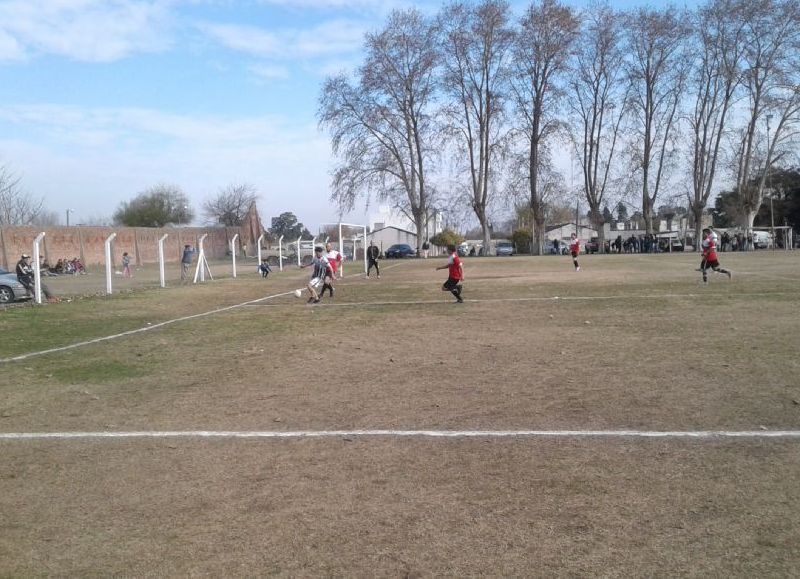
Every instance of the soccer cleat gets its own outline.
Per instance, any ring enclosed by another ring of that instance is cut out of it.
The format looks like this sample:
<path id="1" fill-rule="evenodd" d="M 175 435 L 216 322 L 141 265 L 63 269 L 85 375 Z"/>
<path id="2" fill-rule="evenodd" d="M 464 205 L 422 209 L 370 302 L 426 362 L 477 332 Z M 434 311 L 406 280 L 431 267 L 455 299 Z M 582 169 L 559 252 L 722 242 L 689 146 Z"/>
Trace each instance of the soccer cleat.
<path id="1" fill-rule="evenodd" d="M 726 271 L 726 273 L 728 277 L 729 280 L 733 279 L 732 278 L 732 272 L 728 271 Z"/>
<path id="2" fill-rule="evenodd" d="M 576 272 L 580 271 L 580 266 L 577 266 L 575 270 Z"/>
<path id="3" fill-rule="evenodd" d="M 314 303 L 314 299 L 313 297 L 309 297 L 306 303 L 309 304 Z"/>
<path id="4" fill-rule="evenodd" d="M 313 304 L 317 304 L 321 302 L 321 300 L 322 299 L 318 298 L 314 300 L 313 299 Z"/>

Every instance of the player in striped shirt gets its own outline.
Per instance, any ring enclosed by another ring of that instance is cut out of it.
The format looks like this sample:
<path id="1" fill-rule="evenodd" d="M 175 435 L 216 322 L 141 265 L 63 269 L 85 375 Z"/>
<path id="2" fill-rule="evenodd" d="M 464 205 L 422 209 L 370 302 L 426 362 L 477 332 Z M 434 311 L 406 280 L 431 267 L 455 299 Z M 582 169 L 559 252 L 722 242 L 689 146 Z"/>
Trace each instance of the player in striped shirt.
<path id="1" fill-rule="evenodd" d="M 334 274 L 328 260 L 323 253 L 323 249 L 320 245 L 315 248 L 315 256 L 309 264 L 303 265 L 300 268 L 313 267 L 313 274 L 307 286 L 310 296 L 307 303 L 319 303 L 322 297 L 317 293 L 316 288 L 327 279 Z"/>

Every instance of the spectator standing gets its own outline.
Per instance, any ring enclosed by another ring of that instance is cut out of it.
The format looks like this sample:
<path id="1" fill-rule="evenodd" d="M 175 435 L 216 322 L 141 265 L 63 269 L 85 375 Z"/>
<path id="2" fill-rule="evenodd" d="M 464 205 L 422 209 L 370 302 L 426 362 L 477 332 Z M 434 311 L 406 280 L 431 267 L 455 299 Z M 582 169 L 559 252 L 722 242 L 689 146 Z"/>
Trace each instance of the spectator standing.
<path id="1" fill-rule="evenodd" d="M 181 262 L 181 283 L 188 283 L 189 279 L 189 268 L 192 263 L 194 251 L 194 249 L 188 244 L 184 246 Z"/>
<path id="2" fill-rule="evenodd" d="M 366 276 L 368 279 L 370 276 L 371 268 L 375 267 L 378 280 L 380 278 L 380 272 L 379 268 L 378 261 L 380 255 L 380 251 L 378 247 L 374 245 L 374 241 L 370 240 L 370 245 L 367 249 L 368 268 Z"/>
<path id="3" fill-rule="evenodd" d="M 130 266 L 131 259 L 128 252 L 124 252 L 122 258 L 123 277 L 130 278 L 132 277 Z"/>

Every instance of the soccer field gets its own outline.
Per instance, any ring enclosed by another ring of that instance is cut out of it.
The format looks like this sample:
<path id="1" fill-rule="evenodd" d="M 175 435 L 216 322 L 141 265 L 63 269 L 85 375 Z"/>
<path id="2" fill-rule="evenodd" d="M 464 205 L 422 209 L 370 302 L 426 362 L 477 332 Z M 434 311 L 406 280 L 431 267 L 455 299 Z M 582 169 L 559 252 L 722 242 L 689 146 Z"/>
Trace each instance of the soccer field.
<path id="1" fill-rule="evenodd" d="M 138 290 L 124 295 L 0 311 L 0 576 L 324 576 L 351 577 L 508 576 L 795 576 L 800 565 L 800 324 L 800 253 L 719 254 L 734 279 L 715 275 L 702 287 L 696 254 L 583 256 L 577 274 L 569 257 L 465 258 L 464 305 L 439 289 L 446 276 L 442 259 L 383 261 L 381 280 L 349 275 L 337 283 L 336 300 L 310 307 L 290 294 L 307 280 L 308 270 L 289 269 L 264 281 L 252 273 L 199 286 Z"/>

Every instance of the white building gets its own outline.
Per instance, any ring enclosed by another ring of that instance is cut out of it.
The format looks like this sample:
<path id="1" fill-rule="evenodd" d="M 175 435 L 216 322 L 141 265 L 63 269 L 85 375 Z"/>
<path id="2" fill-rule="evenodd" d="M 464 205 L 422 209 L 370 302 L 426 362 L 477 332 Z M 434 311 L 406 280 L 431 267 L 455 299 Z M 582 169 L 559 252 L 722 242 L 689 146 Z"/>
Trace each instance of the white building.
<path id="1" fill-rule="evenodd" d="M 375 231 L 391 227 L 415 234 L 417 233 L 415 223 L 401 212 L 386 205 L 382 205 L 378 207 L 378 211 L 369 215 L 370 230 Z M 429 218 L 426 224 L 426 229 L 423 233 L 423 240 L 431 237 L 442 231 L 443 227 L 443 214 L 435 209 L 430 212 Z"/>

